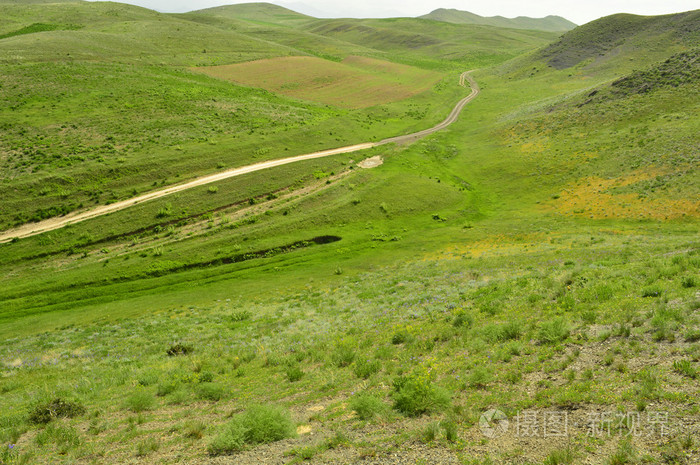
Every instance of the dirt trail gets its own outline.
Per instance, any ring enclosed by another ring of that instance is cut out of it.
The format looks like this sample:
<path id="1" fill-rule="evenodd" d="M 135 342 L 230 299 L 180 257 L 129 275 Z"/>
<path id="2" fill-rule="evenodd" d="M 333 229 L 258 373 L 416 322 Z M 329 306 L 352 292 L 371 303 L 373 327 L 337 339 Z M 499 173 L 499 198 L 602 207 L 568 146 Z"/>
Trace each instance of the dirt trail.
<path id="1" fill-rule="evenodd" d="M 108 205 L 100 206 L 90 210 L 71 213 L 61 217 L 52 218 L 35 223 L 29 223 L 0 233 L 0 243 L 6 243 L 15 238 L 24 238 L 58 229 L 63 227 L 122 210 L 147 201 L 160 198 L 189 189 L 249 173 L 297 162 L 364 150 L 391 143 L 398 144 L 412 142 L 446 128 L 455 121 L 466 104 L 473 100 L 481 91 L 476 83 L 466 71 L 460 77 L 460 86 L 466 86 L 466 80 L 471 87 L 471 93 L 457 104 L 445 121 L 432 128 L 411 134 L 391 138 L 376 142 L 365 143 L 317 152 L 281 159 L 268 161 L 233 169 L 196 179 L 189 182 L 174 186 Z"/>

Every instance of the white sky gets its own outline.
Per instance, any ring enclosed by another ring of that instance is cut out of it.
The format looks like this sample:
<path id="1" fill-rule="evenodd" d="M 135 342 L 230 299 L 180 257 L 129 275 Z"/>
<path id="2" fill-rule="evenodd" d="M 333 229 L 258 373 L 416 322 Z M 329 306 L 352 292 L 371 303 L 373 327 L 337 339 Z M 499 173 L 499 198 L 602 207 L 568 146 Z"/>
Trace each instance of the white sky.
<path id="1" fill-rule="evenodd" d="M 455 8 L 486 16 L 499 15 L 509 17 L 521 16 L 540 17 L 551 15 L 562 16 L 578 24 L 583 24 L 600 17 L 622 12 L 644 15 L 653 15 L 687 11 L 699 8 L 698 0 L 539 0 L 535 1 L 511 0 L 470 1 L 466 0 L 354 0 L 350 2 L 346 0 L 267 0 L 318 17 L 371 17 L 420 16 L 438 8 Z M 120 0 L 124 2 L 164 12 L 184 12 L 216 6 L 237 3 L 246 3 L 246 1 L 228 0 Z"/>

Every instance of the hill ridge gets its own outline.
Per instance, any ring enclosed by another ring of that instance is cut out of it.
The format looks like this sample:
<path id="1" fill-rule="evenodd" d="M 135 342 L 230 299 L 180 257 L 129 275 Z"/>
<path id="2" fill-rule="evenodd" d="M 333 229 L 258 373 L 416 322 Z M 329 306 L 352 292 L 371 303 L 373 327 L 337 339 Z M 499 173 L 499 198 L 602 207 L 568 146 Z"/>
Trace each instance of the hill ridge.
<path id="1" fill-rule="evenodd" d="M 457 24 L 475 24 L 520 29 L 526 29 L 539 30 L 551 32 L 563 32 L 568 31 L 576 27 L 576 24 L 560 16 L 551 15 L 541 18 L 535 18 L 524 16 L 518 16 L 514 18 L 508 18 L 500 15 L 491 17 L 486 17 L 466 11 L 454 9 L 439 8 L 426 15 L 421 16 L 418 18 L 427 19 Z"/>

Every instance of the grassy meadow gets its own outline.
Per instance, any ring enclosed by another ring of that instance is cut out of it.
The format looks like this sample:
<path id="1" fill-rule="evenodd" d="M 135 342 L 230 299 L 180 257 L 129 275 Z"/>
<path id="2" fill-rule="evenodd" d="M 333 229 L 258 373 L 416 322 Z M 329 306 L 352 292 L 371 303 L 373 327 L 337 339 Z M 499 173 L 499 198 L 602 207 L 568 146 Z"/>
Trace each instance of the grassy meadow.
<path id="1" fill-rule="evenodd" d="M 164 15 L 116 3 L 0 4 L 12 22 L 0 25 L 0 105 L 1 228 L 113 201 L 231 167 L 421 130 L 442 120 L 467 91 L 457 85 L 460 72 L 469 69 L 483 91 L 449 128 L 419 141 L 287 165 L 196 188 L 55 231 L 0 245 L 0 464 L 234 463 L 387 463 L 398 458 L 412 463 L 507 464 L 693 464 L 700 458 L 700 253 L 698 247 L 700 124 L 697 43 L 693 37 L 645 55 L 640 35 L 614 35 L 618 48 L 602 47 L 599 58 L 553 67 L 548 44 L 576 43 L 587 29 L 617 31 L 616 17 L 580 27 L 566 35 L 419 20 L 319 20 L 263 5 L 220 8 L 180 15 Z M 96 60 L 11 57 L 33 43 L 81 40 L 89 33 L 131 37 L 146 47 L 135 31 L 172 34 L 175 28 L 260 41 L 275 51 L 235 59 L 236 46 L 209 52 L 197 63 L 184 50 L 134 58 L 135 48 Z M 373 106 L 349 84 L 340 98 L 332 85 L 311 91 L 308 84 L 329 68 L 347 77 L 361 75 L 392 99 Z M 248 81 L 244 87 L 191 68 L 225 65 L 225 71 L 270 64 L 276 83 Z M 299 60 L 313 64 L 308 74 L 279 74 L 280 63 Z M 674 37 L 674 25 L 663 18 L 648 30 Z M 383 165 L 363 170 L 357 162 L 380 155 Z M 489 410 L 498 410 L 509 426 L 483 419 Z M 38 23 L 71 25 L 63 29 L 31 26 Z M 71 40 L 52 41 L 59 32 Z"/>

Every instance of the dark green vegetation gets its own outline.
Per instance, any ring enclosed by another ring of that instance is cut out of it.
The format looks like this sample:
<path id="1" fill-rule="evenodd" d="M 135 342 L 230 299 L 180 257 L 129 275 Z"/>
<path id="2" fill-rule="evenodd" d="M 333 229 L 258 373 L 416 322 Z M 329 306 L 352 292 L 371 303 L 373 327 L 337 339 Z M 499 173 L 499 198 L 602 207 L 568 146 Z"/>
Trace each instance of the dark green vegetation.
<path id="1" fill-rule="evenodd" d="M 544 18 L 534 18 L 526 17 L 506 18 L 501 16 L 489 17 L 483 17 L 470 12 L 453 9 L 446 9 L 440 8 L 428 14 L 420 17 L 422 18 L 458 24 L 476 24 L 507 28 L 537 30 L 555 32 L 564 32 L 575 28 L 577 25 L 559 16 L 548 16 Z"/>
<path id="2" fill-rule="evenodd" d="M 473 74 L 483 90 L 449 129 L 404 147 L 388 146 L 275 168 L 197 188 L 46 234 L 0 245 L 0 394 L 0 460 L 1 464 L 182 462 L 259 463 L 261 455 L 273 461 L 345 463 L 402 456 L 407 462 L 518 463 L 695 463 L 698 459 L 700 331 L 698 222 L 700 102 L 695 35 L 681 29 L 697 12 L 670 22 L 661 17 L 646 38 L 637 31 L 602 47 L 614 53 L 561 70 L 548 65 L 547 34 L 418 20 L 315 20 L 270 7 L 235 7 L 171 16 L 115 4 L 69 3 L 32 6 L 0 3 L 9 20 L 0 35 L 36 24 L 74 24 L 81 29 L 45 31 L 2 38 L 2 109 L 3 224 L 31 218 L 40 209 L 103 203 L 232 166 L 421 129 L 441 120 L 464 91 L 456 85 L 460 70 L 483 67 Z M 347 53 L 441 71 L 445 77 L 432 91 L 394 104 L 353 111 L 309 103 L 227 83 L 188 71 L 186 67 L 250 59 L 231 46 L 191 55 L 174 41 L 162 41 L 170 53 L 137 55 L 138 47 L 92 60 L 72 57 L 86 50 L 66 47 L 61 58 L 17 59 L 19 51 L 82 40 L 82 34 L 167 34 L 174 28 L 189 31 L 262 43 L 259 58 L 274 50 L 341 60 Z M 568 434 L 555 440 L 540 434 L 522 441 L 513 433 L 520 414 L 542 419 L 546 412 L 568 415 Z M 505 412 L 512 429 L 491 439 L 482 433 L 480 415 L 493 407 Z M 578 45 L 565 37 L 556 46 L 561 56 L 576 56 Z M 385 164 L 365 171 L 355 162 L 380 154 Z M 483 34 L 490 43 L 473 44 Z"/>

